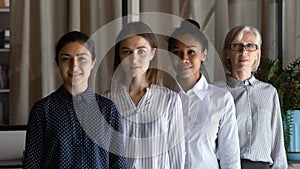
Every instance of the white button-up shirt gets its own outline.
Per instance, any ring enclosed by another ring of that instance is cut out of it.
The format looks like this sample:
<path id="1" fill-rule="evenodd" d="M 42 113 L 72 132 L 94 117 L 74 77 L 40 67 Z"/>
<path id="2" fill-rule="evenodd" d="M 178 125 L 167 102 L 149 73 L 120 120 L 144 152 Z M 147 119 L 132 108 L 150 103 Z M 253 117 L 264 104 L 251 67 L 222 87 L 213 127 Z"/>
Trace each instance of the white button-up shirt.
<path id="1" fill-rule="evenodd" d="M 219 88 L 207 83 L 206 78 L 202 75 L 200 79 L 193 88 L 186 92 L 181 89 L 179 93 L 181 97 L 183 105 L 183 110 L 185 122 L 186 144 L 186 161 L 185 168 L 188 169 L 240 169 L 240 160 L 238 136 L 235 113 L 235 107 L 233 99 L 230 93 L 224 89 Z"/>

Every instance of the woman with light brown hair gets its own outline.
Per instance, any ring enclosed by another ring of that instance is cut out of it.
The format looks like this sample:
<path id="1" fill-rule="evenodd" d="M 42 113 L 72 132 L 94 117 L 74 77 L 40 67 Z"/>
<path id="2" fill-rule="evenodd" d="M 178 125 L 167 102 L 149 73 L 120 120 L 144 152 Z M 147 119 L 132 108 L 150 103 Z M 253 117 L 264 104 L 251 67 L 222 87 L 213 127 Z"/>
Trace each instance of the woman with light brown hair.
<path id="1" fill-rule="evenodd" d="M 125 25 L 117 37 L 115 49 L 115 57 L 114 76 L 112 80 L 112 86 L 110 91 L 104 95 L 114 101 L 122 116 L 122 120 L 124 128 L 125 153 L 129 168 L 142 169 L 156 169 L 160 168 L 167 169 L 182 169 L 184 164 L 184 136 L 182 110 L 182 104 L 179 96 L 174 92 L 161 85 L 162 80 L 158 68 L 157 55 L 156 51 L 158 47 L 156 37 L 150 28 L 144 22 L 133 22 Z"/>

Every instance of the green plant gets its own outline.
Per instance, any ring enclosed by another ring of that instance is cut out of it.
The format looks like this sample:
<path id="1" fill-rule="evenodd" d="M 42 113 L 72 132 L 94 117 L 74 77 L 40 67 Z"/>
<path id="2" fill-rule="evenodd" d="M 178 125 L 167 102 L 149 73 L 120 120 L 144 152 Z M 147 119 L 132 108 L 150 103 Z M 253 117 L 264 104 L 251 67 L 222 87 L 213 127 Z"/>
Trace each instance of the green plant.
<path id="1" fill-rule="evenodd" d="M 272 61 L 265 59 L 261 60 L 260 68 L 254 76 L 261 80 L 271 84 L 276 88 L 278 92 L 281 109 L 282 116 L 282 120 L 284 125 L 284 135 L 285 147 L 287 151 L 289 150 L 292 125 L 293 121 L 293 114 L 287 112 L 290 110 L 295 110 L 300 109 L 300 72 L 299 68 L 300 64 L 300 56 L 292 62 L 284 69 L 281 68 L 279 58 Z"/>

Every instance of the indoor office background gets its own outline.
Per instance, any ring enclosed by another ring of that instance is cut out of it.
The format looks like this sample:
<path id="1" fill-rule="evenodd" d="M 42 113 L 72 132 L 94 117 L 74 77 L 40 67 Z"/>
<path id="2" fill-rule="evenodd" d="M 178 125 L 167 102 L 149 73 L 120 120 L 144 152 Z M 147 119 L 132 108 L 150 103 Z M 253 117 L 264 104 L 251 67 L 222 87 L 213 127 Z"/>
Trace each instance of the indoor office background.
<path id="1" fill-rule="evenodd" d="M 55 43 L 60 36 L 67 31 L 78 30 L 91 35 L 111 22 L 125 15 L 136 14 L 146 12 L 155 12 L 169 14 L 177 16 L 181 18 L 192 18 L 196 20 L 200 23 L 202 31 L 207 35 L 216 50 L 214 55 L 220 55 L 223 42 L 227 31 L 234 26 L 241 24 L 251 25 L 256 27 L 261 31 L 263 38 L 262 57 L 272 58 L 280 57 L 284 67 L 300 56 L 300 9 L 300 2 L 297 0 L 286 0 L 282 1 L 274 0 L 227 0 L 229 1 L 217 0 L 210 1 L 204 0 L 166 0 L 162 1 L 158 0 L 113 0 L 53 0 L 49 1 L 31 0 L 11 0 L 10 21 L 11 42 L 10 63 L 10 105 L 9 109 L 10 115 L 10 124 L 26 124 L 29 111 L 34 102 L 47 95 L 56 89 L 61 82 L 54 59 L 53 60 Z M 101 68 L 98 72 L 105 71 L 104 77 L 97 76 L 97 81 L 102 83 L 95 86 L 96 91 L 100 92 L 108 88 L 110 84 L 106 77 L 112 75 L 112 59 L 102 59 Z M 211 81 L 215 81 L 222 78 L 219 72 L 214 69 L 218 68 L 210 68 Z M 120 24 L 115 27 L 116 32 L 123 26 Z M 102 41 L 101 46 L 106 45 L 106 41 Z M 174 23 L 174 28 L 179 24 Z M 106 37 L 107 41 L 112 37 Z"/>
<path id="2" fill-rule="evenodd" d="M 131 15 L 126 20 L 116 23 L 112 31 L 118 32 L 122 28 L 122 23 L 141 19 L 138 14 L 143 13 L 152 13 L 166 15 L 170 15 L 180 18 L 191 18 L 196 20 L 200 23 L 201 29 L 209 39 L 213 48 L 210 53 L 216 59 L 221 55 L 221 51 L 224 39 L 227 31 L 234 26 L 242 24 L 257 27 L 263 36 L 262 57 L 272 59 L 279 57 L 284 68 L 291 62 L 300 56 L 300 0 L 294 0 L 176 0 L 72 0 L 10 0 L 9 19 L 1 22 L 9 22 L 10 36 L 9 69 L 9 100 L 6 105 L 9 113 L 9 125 L 25 125 L 31 108 L 36 101 L 51 93 L 62 83 L 59 74 L 54 58 L 55 54 L 55 43 L 62 34 L 72 30 L 79 30 L 89 35 L 92 35 L 114 21 L 119 19 L 123 16 Z M 102 92 L 110 87 L 110 83 L 109 79 L 113 76 L 112 71 L 113 60 L 110 56 L 114 55 L 111 49 L 102 60 L 97 71 L 105 73 L 95 73 L 94 87 L 97 92 Z M 223 78 L 223 70 L 215 65 L 216 61 L 212 61 L 206 70 L 209 75 L 209 81 L 214 82 Z M 111 48 L 106 42 L 113 40 L 108 35 L 97 42 L 103 47 Z M 163 27 L 165 21 L 156 21 L 158 27 Z M 176 21 L 170 23 L 174 28 L 180 25 Z M 163 38 L 159 40 L 163 46 L 165 42 Z"/>

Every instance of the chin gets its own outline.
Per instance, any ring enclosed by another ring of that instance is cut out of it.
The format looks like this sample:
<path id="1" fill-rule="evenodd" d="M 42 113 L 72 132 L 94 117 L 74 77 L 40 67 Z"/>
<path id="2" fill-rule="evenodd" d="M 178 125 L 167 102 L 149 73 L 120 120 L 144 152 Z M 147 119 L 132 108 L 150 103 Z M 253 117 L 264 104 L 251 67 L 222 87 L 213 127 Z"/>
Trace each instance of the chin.
<path id="1" fill-rule="evenodd" d="M 82 79 L 77 79 L 79 80 L 73 80 L 72 83 L 73 88 L 74 87 L 84 84 L 84 83 Z"/>
<path id="2" fill-rule="evenodd" d="M 193 74 L 189 73 L 180 73 L 178 74 L 177 74 L 179 78 L 185 79 L 194 77 Z"/>
<path id="3" fill-rule="evenodd" d="M 131 76 L 132 78 L 144 73 L 146 73 L 146 71 L 130 71 L 129 74 L 130 78 Z"/>

